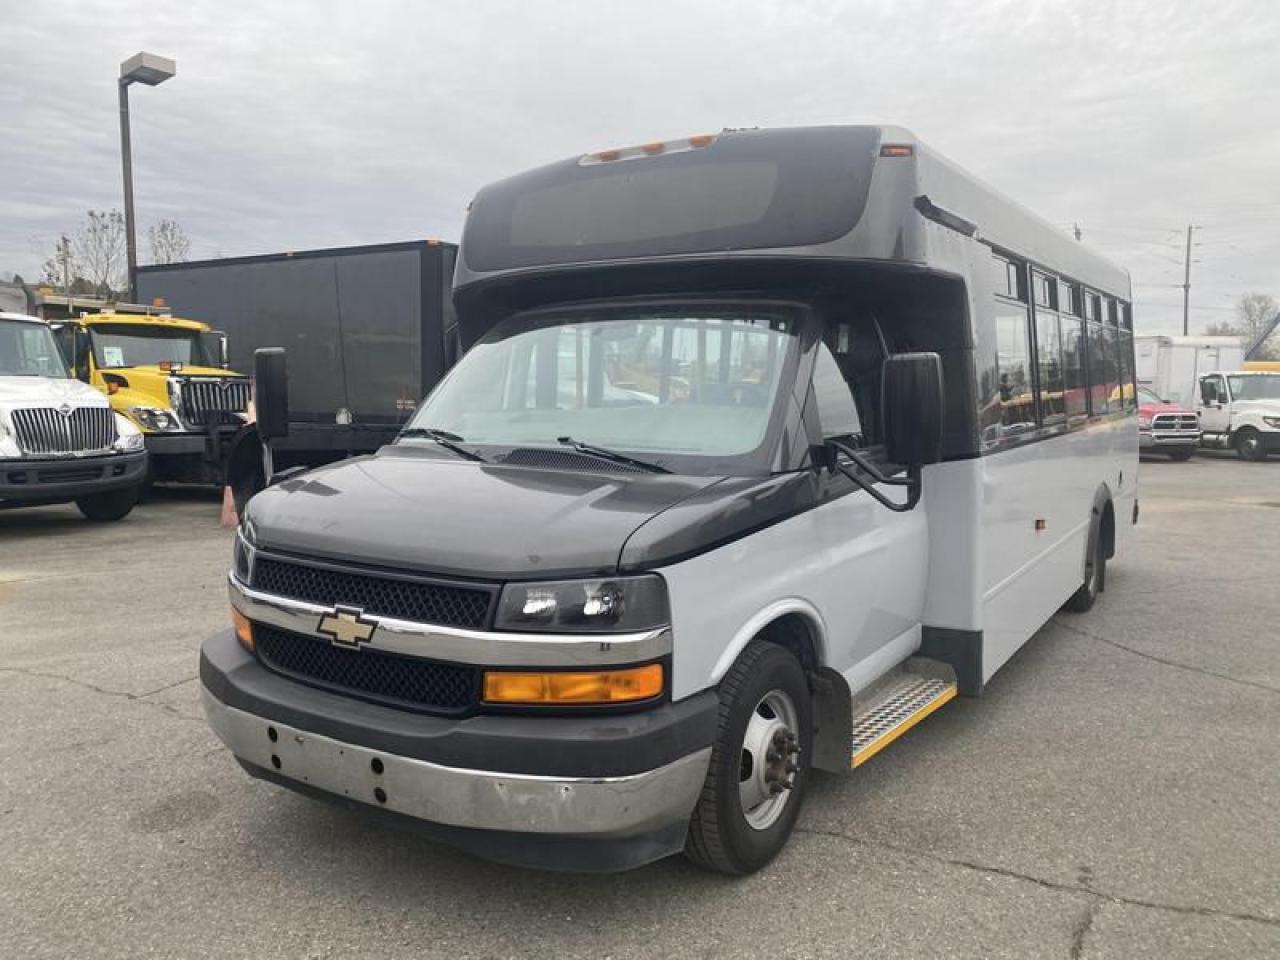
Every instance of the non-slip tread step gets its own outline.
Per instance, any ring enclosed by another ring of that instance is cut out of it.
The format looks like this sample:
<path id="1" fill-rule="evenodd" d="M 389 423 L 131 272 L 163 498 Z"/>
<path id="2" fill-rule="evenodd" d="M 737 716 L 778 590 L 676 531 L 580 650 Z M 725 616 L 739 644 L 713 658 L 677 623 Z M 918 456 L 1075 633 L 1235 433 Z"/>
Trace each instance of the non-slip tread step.
<path id="1" fill-rule="evenodd" d="M 870 758 L 929 714 L 957 695 L 956 682 L 908 674 L 904 674 L 890 685 L 886 686 L 877 698 L 854 716 L 851 750 L 851 766 L 856 767 Z"/>

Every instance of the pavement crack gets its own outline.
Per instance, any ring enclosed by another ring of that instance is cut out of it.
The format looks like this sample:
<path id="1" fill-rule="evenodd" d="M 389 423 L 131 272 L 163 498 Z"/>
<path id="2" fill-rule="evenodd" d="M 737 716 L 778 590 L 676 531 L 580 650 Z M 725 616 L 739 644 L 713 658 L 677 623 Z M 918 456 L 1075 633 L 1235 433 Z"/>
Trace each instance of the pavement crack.
<path id="1" fill-rule="evenodd" d="M 194 681 L 198 677 L 194 675 L 161 686 L 145 693 L 134 695 L 134 699 L 143 699 L 148 698 L 156 694 L 167 691 Z"/>
<path id="2" fill-rule="evenodd" d="M 1095 888 L 1048 879 L 1010 869 L 908 848 L 886 843 L 858 838 L 839 831 L 796 827 L 795 832 L 841 840 L 855 846 L 885 851 L 926 860 L 943 865 L 1034 884 L 1045 889 L 1089 897 L 1097 904 L 1107 902 L 1186 915 L 1231 919 L 1280 928 L 1280 917 L 1276 917 L 1225 910 L 1205 906 L 1165 903 L 1101 891 Z"/>
<path id="3" fill-rule="evenodd" d="M 1084 954 L 1085 942 L 1097 915 L 1105 901 L 1101 898 L 1095 898 L 1090 902 L 1073 931 L 1069 954 L 1070 960 L 1079 960 Z"/>
<path id="4" fill-rule="evenodd" d="M 168 704 L 152 701 L 145 698 L 195 679 L 195 677 L 189 677 L 161 687 L 143 694 L 135 694 L 105 687 L 67 675 L 17 667 L 0 667 L 0 673 L 5 673 L 64 682 L 106 697 L 140 703 L 188 720 L 195 720 Z"/>
<path id="5" fill-rule="evenodd" d="M 1211 677 L 1231 683 L 1242 685 L 1280 695 L 1280 688 L 1256 681 L 1244 679 L 1161 657 L 1135 648 L 1068 623 L 1055 616 L 1049 621 L 1069 632 L 1103 643 L 1136 656 L 1167 666 Z"/>

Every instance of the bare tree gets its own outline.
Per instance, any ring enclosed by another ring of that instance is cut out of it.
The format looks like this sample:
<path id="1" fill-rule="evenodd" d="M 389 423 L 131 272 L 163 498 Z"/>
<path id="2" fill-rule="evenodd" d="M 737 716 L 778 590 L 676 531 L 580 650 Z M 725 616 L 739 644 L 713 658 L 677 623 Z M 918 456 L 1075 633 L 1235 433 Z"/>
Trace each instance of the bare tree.
<path id="1" fill-rule="evenodd" d="M 75 236 L 72 246 L 75 258 L 84 276 L 92 285 L 99 296 L 110 299 L 126 290 L 127 279 L 125 275 L 126 255 L 125 223 L 123 216 L 118 210 L 102 211 L 89 210 L 85 222 Z"/>
<path id="2" fill-rule="evenodd" d="M 1205 334 L 1209 336 L 1219 336 L 1242 337 L 1241 330 L 1235 325 L 1229 321 L 1210 323 L 1205 329 Z"/>
<path id="3" fill-rule="evenodd" d="M 188 258 L 191 243 L 181 225 L 171 219 L 164 219 L 150 227 L 148 233 L 153 263 L 162 264 L 185 262 Z"/>
<path id="4" fill-rule="evenodd" d="M 1240 334 L 1246 347 L 1252 344 L 1260 335 L 1265 327 L 1280 309 L 1276 299 L 1268 294 L 1250 293 L 1241 297 L 1237 304 Z M 1267 359 L 1268 350 L 1265 348 L 1261 351 L 1264 355 L 1258 359 Z"/>

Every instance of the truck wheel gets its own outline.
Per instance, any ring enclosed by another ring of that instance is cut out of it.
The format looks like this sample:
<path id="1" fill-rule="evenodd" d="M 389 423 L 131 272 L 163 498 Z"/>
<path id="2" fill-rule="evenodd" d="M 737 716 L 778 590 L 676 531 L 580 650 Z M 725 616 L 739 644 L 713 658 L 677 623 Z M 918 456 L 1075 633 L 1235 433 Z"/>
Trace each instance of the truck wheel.
<path id="1" fill-rule="evenodd" d="M 1258 431 L 1251 427 L 1243 427 L 1235 434 L 1234 443 L 1238 455 L 1249 461 L 1258 462 L 1266 459 L 1267 454 L 1262 444 Z"/>
<path id="2" fill-rule="evenodd" d="M 1091 609 L 1105 586 L 1106 552 L 1103 541 L 1100 521 L 1093 533 L 1092 545 L 1093 555 L 1092 560 L 1086 567 L 1085 581 L 1064 605 L 1064 609 L 1073 612 L 1082 613 Z"/>
<path id="3" fill-rule="evenodd" d="M 775 644 L 762 642 L 749 646 L 721 682 L 718 732 L 703 790 L 692 816 L 685 847 L 686 856 L 701 867 L 729 874 L 747 874 L 765 865 L 782 849 L 791 833 L 808 784 L 812 746 L 812 707 L 809 688 L 801 665 L 789 651 Z"/>
<path id="4" fill-rule="evenodd" d="M 1170 448 L 1168 454 L 1171 460 L 1176 461 L 1187 461 L 1195 454 L 1195 447 L 1189 445 Z"/>
<path id="5" fill-rule="evenodd" d="M 84 516 L 92 522 L 110 522 L 119 520 L 128 515 L 138 501 L 141 490 L 140 486 L 118 489 L 79 498 L 74 502 Z"/>

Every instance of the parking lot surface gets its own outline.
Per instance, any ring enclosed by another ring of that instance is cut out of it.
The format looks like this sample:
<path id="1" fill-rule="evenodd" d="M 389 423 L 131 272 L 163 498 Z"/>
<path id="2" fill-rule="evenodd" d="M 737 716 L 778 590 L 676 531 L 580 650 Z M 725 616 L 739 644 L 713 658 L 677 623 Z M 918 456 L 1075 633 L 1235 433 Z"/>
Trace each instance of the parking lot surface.
<path id="1" fill-rule="evenodd" d="M 819 776 L 789 848 L 771 867 L 740 881 L 706 874 L 677 859 L 613 877 L 542 874 L 493 865 L 248 778 L 209 732 L 199 707 L 197 644 L 228 621 L 224 577 L 232 533 L 217 526 L 217 498 L 162 492 L 119 525 L 87 525 L 72 506 L 0 513 L 0 955 L 8 957 L 723 957 L 1280 957 L 1280 642 L 1280 463 L 1251 464 L 1212 454 L 1186 463 L 1143 462 L 1142 520 L 1134 548 L 1108 568 L 1108 591 L 1090 614 L 1059 614 L 994 679 L 983 696 L 951 704 L 852 776 Z"/>

